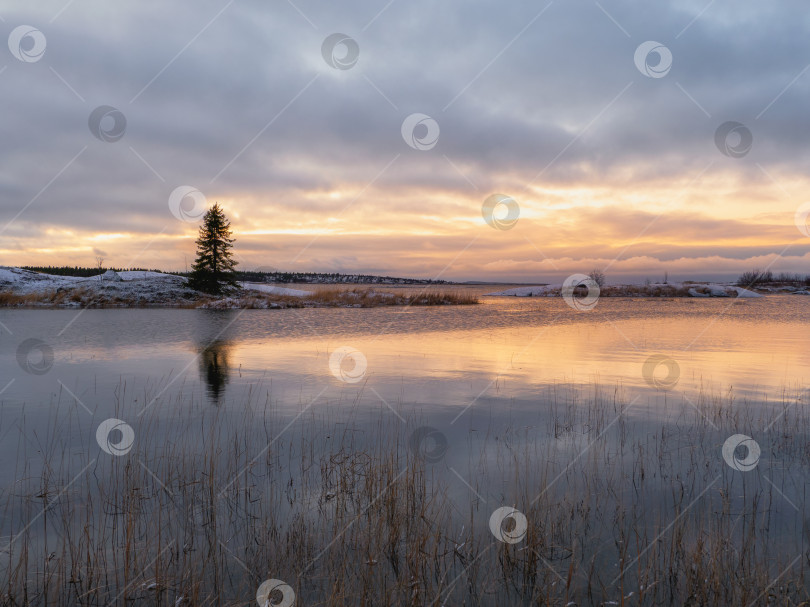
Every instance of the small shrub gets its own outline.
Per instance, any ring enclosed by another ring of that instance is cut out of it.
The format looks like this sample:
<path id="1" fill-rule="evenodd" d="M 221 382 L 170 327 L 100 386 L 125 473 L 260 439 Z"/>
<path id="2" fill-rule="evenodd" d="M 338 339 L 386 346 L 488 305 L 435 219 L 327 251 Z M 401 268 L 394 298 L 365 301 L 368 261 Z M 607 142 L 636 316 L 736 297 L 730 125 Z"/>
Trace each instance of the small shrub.
<path id="1" fill-rule="evenodd" d="M 754 286 L 760 284 L 772 283 L 774 279 L 773 273 L 769 270 L 763 271 L 756 269 L 755 270 L 742 273 L 737 280 L 737 286 L 748 287 Z"/>
<path id="2" fill-rule="evenodd" d="M 599 287 L 603 287 L 606 281 L 606 277 L 604 273 L 601 269 L 593 269 L 588 275 Z"/>

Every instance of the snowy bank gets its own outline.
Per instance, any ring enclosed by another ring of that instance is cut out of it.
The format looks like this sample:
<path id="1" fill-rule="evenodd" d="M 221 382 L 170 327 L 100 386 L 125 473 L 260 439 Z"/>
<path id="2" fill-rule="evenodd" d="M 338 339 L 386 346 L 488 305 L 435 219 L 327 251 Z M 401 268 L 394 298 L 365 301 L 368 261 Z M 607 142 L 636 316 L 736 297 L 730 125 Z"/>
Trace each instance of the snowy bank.
<path id="1" fill-rule="evenodd" d="M 44 274 L 18 268 L 0 267 L 0 291 L 4 296 L 4 305 L 65 306 L 103 306 L 188 305 L 200 295 L 186 286 L 186 279 L 179 276 L 154 272 L 132 271 L 117 272 L 110 270 L 100 275 L 89 277 L 76 277 Z"/>

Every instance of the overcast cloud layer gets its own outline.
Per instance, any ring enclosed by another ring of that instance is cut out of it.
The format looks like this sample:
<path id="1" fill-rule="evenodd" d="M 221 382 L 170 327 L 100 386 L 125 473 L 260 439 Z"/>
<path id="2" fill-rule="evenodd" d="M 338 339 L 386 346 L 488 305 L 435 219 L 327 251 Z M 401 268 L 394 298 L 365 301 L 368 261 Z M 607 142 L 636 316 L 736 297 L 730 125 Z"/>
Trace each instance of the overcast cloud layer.
<path id="1" fill-rule="evenodd" d="M 479 2 L 364 2 L 208 0 L 181 3 L 58 1 L 0 3 L 0 32 L 13 43 L 0 49 L 0 264 L 92 264 L 99 253 L 109 265 L 180 269 L 193 257 L 197 210 L 188 196 L 171 212 L 170 195 L 180 186 L 196 187 L 209 202 L 219 200 L 233 221 L 241 267 L 376 273 L 454 279 L 546 282 L 601 266 L 612 280 L 643 277 L 722 278 L 756 266 L 810 273 L 810 239 L 795 225 L 795 212 L 805 202 L 810 164 L 810 14 L 801 0 L 767 3 L 730 0 L 643 3 L 627 1 Z M 510 230 L 492 228 L 482 218 L 482 202 L 494 192 L 512 196 L 520 206 L 520 218 Z M 416 112 L 431 117 L 439 129 L 437 142 L 424 121 L 413 133 L 429 150 L 410 147 L 401 133 L 404 120 Z M 640 70 L 633 58 L 639 46 L 655 40 L 672 54 L 669 72 L 652 53 Z M 742 124 L 725 138 L 727 155 L 716 145 L 716 130 L 729 120 Z M 324 58 L 321 45 L 335 32 L 352 39 Z M 116 108 L 94 130 L 88 122 L 98 106 Z M 354 66 L 331 67 L 327 61 L 352 63 L 353 40 L 359 52 Z M 14 41 L 22 25 L 41 31 Z"/>

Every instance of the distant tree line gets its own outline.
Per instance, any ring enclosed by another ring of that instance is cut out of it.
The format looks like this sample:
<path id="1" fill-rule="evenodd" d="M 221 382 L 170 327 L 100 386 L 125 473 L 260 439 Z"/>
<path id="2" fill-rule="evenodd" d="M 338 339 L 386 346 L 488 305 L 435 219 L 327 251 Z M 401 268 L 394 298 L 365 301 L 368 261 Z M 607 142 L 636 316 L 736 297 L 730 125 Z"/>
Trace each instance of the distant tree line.
<path id="1" fill-rule="evenodd" d="M 358 274 L 325 273 L 307 272 L 274 272 L 270 273 L 250 272 L 244 272 L 244 274 L 258 276 L 260 281 L 283 283 L 333 283 L 388 284 L 449 284 L 444 280 L 418 279 Z M 250 278 L 239 278 L 244 281 L 255 281 Z"/>
<path id="2" fill-rule="evenodd" d="M 235 280 L 243 282 L 294 283 L 320 283 L 324 284 L 343 283 L 372 284 L 411 284 L 415 285 L 436 284 L 450 284 L 446 280 L 417 279 L 359 274 L 326 273 L 310 272 L 272 272 L 241 270 L 235 270 Z M 96 276 L 100 273 L 98 267 L 62 266 L 22 266 L 23 269 L 53 275 L 81 277 L 89 277 Z M 117 272 L 128 271 L 149 271 L 188 277 L 191 272 L 165 271 L 156 269 L 134 268 L 109 268 Z"/>
<path id="3" fill-rule="evenodd" d="M 358 274 L 325 273 L 313 272 L 272 272 L 241 270 L 235 270 L 235 280 L 245 282 L 300 283 L 318 283 L 325 284 L 346 283 L 369 284 L 412 284 L 416 285 L 431 284 L 448 284 L 448 281 L 442 280 L 418 279 Z M 186 272 L 177 274 L 187 276 Z"/>
<path id="4" fill-rule="evenodd" d="M 747 287 L 759 285 L 770 284 L 810 285 L 810 275 L 793 274 L 784 272 L 776 274 L 769 270 L 764 271 L 758 269 L 750 271 L 747 271 L 740 275 L 737 281 L 737 286 Z"/>
<path id="5" fill-rule="evenodd" d="M 111 269 L 117 272 L 128 271 L 146 271 L 161 272 L 161 270 L 148 270 L 144 268 L 104 268 L 100 270 L 96 267 L 62 266 L 21 266 L 22 269 L 53 275 L 80 277 L 90 277 L 99 275 L 100 273 L 104 273 L 107 269 Z"/>

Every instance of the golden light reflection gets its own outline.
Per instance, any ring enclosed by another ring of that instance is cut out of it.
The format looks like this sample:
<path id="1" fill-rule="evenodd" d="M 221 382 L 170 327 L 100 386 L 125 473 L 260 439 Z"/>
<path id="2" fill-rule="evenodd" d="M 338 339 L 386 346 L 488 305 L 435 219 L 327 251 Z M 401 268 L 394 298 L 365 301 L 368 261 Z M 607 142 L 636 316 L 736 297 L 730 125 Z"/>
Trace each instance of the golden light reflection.
<path id="1" fill-rule="evenodd" d="M 367 380 L 374 386 L 408 385 L 414 389 L 438 379 L 442 383 L 461 381 L 473 396 L 491 381 L 490 395 L 525 397 L 538 387 L 565 384 L 589 385 L 596 382 L 609 391 L 616 386 L 649 388 L 641 372 L 651 348 L 677 361 L 679 367 L 678 392 L 696 399 L 700 393 L 722 395 L 732 386 L 740 393 L 746 390 L 761 391 L 773 398 L 785 387 L 806 383 L 810 377 L 810 342 L 796 342 L 804 326 L 800 323 L 770 323 L 767 335 L 758 334 L 751 328 L 752 318 L 727 318 L 712 324 L 710 314 L 692 323 L 678 317 L 647 318 L 588 323 L 582 322 L 492 327 L 459 331 L 429 331 L 390 335 L 381 340 L 375 335 L 352 335 L 350 346 L 363 352 L 368 362 Z M 320 339 L 244 340 L 235 347 L 234 364 L 241 364 L 243 371 L 295 374 L 328 381 L 328 352 L 345 344 L 333 338 L 328 350 Z M 631 305 L 667 305 L 663 303 Z"/>

